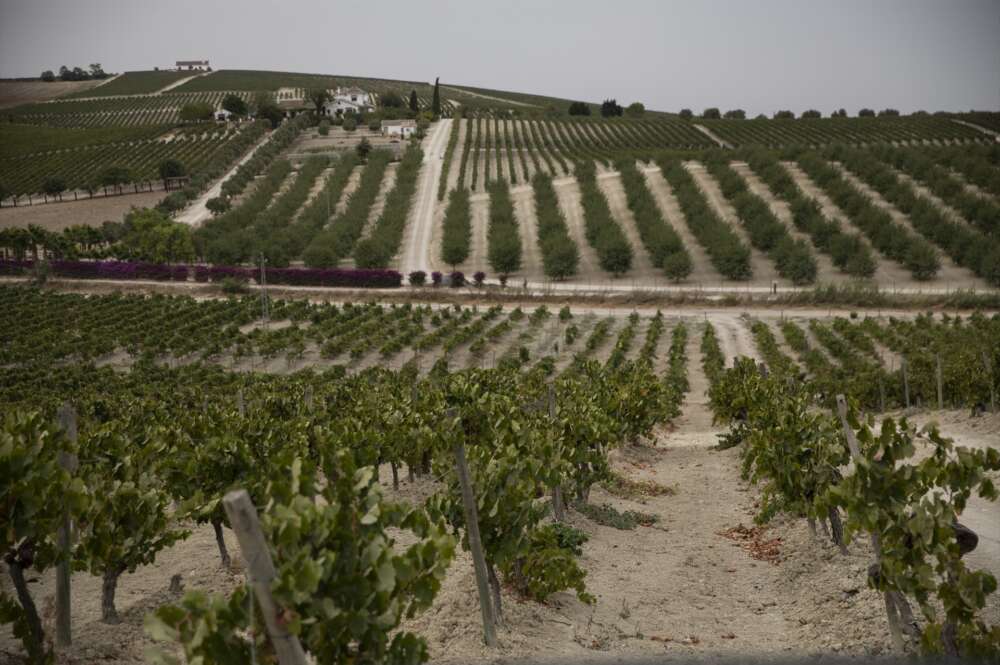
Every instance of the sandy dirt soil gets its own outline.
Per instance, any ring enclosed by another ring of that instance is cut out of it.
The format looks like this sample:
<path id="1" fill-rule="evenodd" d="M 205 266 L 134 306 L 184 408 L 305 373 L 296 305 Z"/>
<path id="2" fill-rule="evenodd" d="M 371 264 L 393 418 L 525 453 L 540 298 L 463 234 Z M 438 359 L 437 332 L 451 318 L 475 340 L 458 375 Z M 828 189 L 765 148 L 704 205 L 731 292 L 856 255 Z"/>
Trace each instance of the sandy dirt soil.
<path id="1" fill-rule="evenodd" d="M 934 281 L 979 288 L 989 288 L 985 281 L 977 277 L 970 271 L 959 266 L 939 248 L 937 248 L 941 263 L 941 267 Z M 840 164 L 835 162 L 830 162 L 832 166 L 839 169 L 845 179 L 871 198 L 875 205 L 889 213 L 893 220 L 906 228 L 919 237 L 924 237 L 913 228 L 908 217 L 887 201 L 879 194 L 864 183 Z"/>
<path id="2" fill-rule="evenodd" d="M 91 89 L 112 79 L 112 77 L 104 80 L 72 81 L 54 81 L 50 82 L 38 81 L 0 81 L 0 109 L 13 107 L 23 104 L 42 102 L 83 90 Z"/>
<path id="3" fill-rule="evenodd" d="M 518 224 L 522 247 L 521 270 L 511 276 L 511 283 L 515 284 L 527 275 L 536 275 L 543 274 L 543 262 L 537 234 L 537 220 L 533 190 L 530 184 L 516 186 L 511 189 L 511 196 L 515 214 Z"/>
<path id="4" fill-rule="evenodd" d="M 446 148 L 452 120 L 443 118 L 432 127 L 423 141 L 424 159 L 418 180 L 417 191 L 408 215 L 407 227 L 404 231 L 404 244 L 399 257 L 395 258 L 390 267 L 395 267 L 405 274 L 417 270 L 432 270 L 436 257 L 432 257 L 431 246 L 435 217 L 435 207 L 442 207 L 437 205 L 437 192 L 442 162 L 441 156 Z"/>
<path id="5" fill-rule="evenodd" d="M 693 162 L 686 162 L 685 165 L 713 209 L 721 218 L 728 223 L 751 251 L 751 257 L 750 261 L 753 274 L 752 280 L 787 285 L 788 281 L 779 276 L 772 263 L 767 256 L 752 246 L 747 232 L 742 225 L 736 212 L 723 195 L 718 184 L 702 164 Z"/>
<path id="6" fill-rule="evenodd" d="M 50 231 L 60 231 L 70 226 L 79 224 L 97 226 L 108 220 L 119 222 L 127 212 L 133 208 L 152 207 L 162 199 L 164 194 L 160 191 L 90 199 L 33 206 L 5 207 L 0 210 L 0 228 L 13 227 L 26 227 L 32 224 L 40 226 Z"/>
<path id="7" fill-rule="evenodd" d="M 784 201 L 778 199 L 770 189 L 750 168 L 746 163 L 735 162 L 730 165 L 746 182 L 749 190 L 767 203 L 772 212 L 785 227 L 793 239 L 805 242 L 812 250 L 817 262 L 817 283 L 837 283 L 841 284 L 853 281 L 850 277 L 840 272 L 833 264 L 828 254 L 819 251 L 812 242 L 811 238 L 806 234 L 798 230 L 793 221 L 789 205 Z"/>

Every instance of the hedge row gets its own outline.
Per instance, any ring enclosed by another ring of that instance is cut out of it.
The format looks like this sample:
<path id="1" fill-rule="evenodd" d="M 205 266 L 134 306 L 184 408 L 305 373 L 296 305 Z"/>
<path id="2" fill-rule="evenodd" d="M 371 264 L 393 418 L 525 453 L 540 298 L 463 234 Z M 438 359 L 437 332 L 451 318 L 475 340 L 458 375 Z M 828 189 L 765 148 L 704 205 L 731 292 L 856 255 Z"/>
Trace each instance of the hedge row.
<path id="1" fill-rule="evenodd" d="M 934 277 L 940 268 L 940 259 L 934 248 L 927 242 L 912 233 L 902 225 L 894 222 L 888 213 L 875 205 L 868 196 L 847 181 L 838 170 L 814 153 L 808 152 L 799 156 L 798 164 L 852 220 L 853 224 L 862 230 L 877 249 L 887 257 L 899 263 L 909 270 L 915 279 L 928 280 Z"/>
<path id="2" fill-rule="evenodd" d="M 472 119 L 464 119 L 465 129 L 465 136 L 460 166 L 460 171 L 457 183 L 457 188 L 464 188 L 466 179 L 467 167 L 468 160 L 472 143 L 473 122 Z"/>
<path id="3" fill-rule="evenodd" d="M 479 165 L 481 153 L 481 146 L 483 134 L 482 117 L 476 117 L 476 128 L 472 158 L 473 160 L 470 189 L 475 189 L 478 180 L 479 172 Z"/>
<path id="4" fill-rule="evenodd" d="M 750 249 L 743 243 L 728 224 L 718 217 L 709 206 L 707 201 L 693 178 L 680 161 L 661 157 L 658 161 L 665 177 L 671 186 L 685 216 L 686 223 L 696 238 L 706 251 L 713 265 L 719 273 L 730 279 L 739 280 L 746 280 L 752 277 L 751 256 Z"/>
<path id="5" fill-rule="evenodd" d="M 778 274 L 798 285 L 815 283 L 818 270 L 815 258 L 807 243 L 792 238 L 787 228 L 774 214 L 766 202 L 749 190 L 743 178 L 729 166 L 727 156 L 713 156 L 707 162 L 709 170 L 716 179 L 723 194 L 735 209 L 755 248 L 767 254 L 775 265 Z"/>
<path id="6" fill-rule="evenodd" d="M 631 159 L 624 159 L 616 162 L 616 168 L 620 172 L 628 206 L 634 216 L 639 234 L 654 266 L 663 270 L 668 277 L 679 282 L 690 274 L 693 268 L 692 260 L 679 235 L 665 220 L 660 209 L 649 190 L 644 177 L 635 166 L 635 161 Z"/>
<path id="7" fill-rule="evenodd" d="M 314 237 L 303 254 L 303 259 L 306 265 L 313 268 L 335 267 L 340 260 L 350 255 L 362 233 L 367 222 L 371 208 L 378 194 L 386 170 L 391 158 L 388 152 L 379 150 L 369 154 L 367 164 L 362 171 L 359 186 L 349 197 L 346 209 L 331 222 L 328 227 Z"/>
<path id="8" fill-rule="evenodd" d="M 621 227 L 613 217 L 606 198 L 597 183 L 595 164 L 589 160 L 576 163 L 575 174 L 581 190 L 581 201 L 584 217 L 586 238 L 597 254 L 602 269 L 615 275 L 620 275 L 631 269 L 633 256 L 631 247 Z"/>
<path id="9" fill-rule="evenodd" d="M 417 180 L 425 153 L 417 146 L 412 144 L 405 152 L 397 172 L 393 189 L 388 194 L 381 214 L 375 223 L 369 236 L 359 242 L 354 251 L 355 265 L 360 268 L 385 268 L 401 248 L 408 215 L 417 185 Z"/>
<path id="10" fill-rule="evenodd" d="M 789 205 L 793 223 L 799 230 L 809 235 L 815 248 L 829 255 L 834 265 L 844 273 L 855 277 L 868 278 L 874 275 L 877 267 L 875 259 L 868 244 L 857 234 L 844 232 L 839 222 L 824 216 L 819 205 L 815 200 L 807 198 L 782 165 L 768 151 L 756 150 L 748 154 L 748 165 L 764 182 L 775 195 L 786 201 Z"/>
<path id="11" fill-rule="evenodd" d="M 238 264 L 246 261 L 250 258 L 252 249 L 252 239 L 246 231 L 256 218 L 272 201 L 291 170 L 291 164 L 286 160 L 280 160 L 272 164 L 263 180 L 256 185 L 253 191 L 241 204 L 214 218 L 205 222 L 193 234 L 197 253 L 209 263 L 227 265 Z"/>
<path id="12" fill-rule="evenodd" d="M 192 277 L 196 282 L 219 282 L 228 277 L 244 281 L 256 281 L 260 273 L 256 268 L 225 266 L 194 266 L 179 264 L 173 265 L 129 262 L 69 261 L 51 261 L 49 265 L 51 274 L 61 277 L 85 279 L 185 281 Z M 353 270 L 280 268 L 266 270 L 266 281 L 270 284 L 363 288 L 394 288 L 402 285 L 402 274 L 393 270 Z M 0 261 L 0 274 L 11 275 L 23 274 L 33 269 L 34 261 Z"/>
<path id="13" fill-rule="evenodd" d="M 543 258 L 543 268 L 546 275 L 553 279 L 563 279 L 576 274 L 579 258 L 578 249 L 569 235 L 565 219 L 559 205 L 550 175 L 538 171 L 533 179 L 532 183 L 536 207 L 538 239 Z"/>
<path id="14" fill-rule="evenodd" d="M 489 192 L 488 260 L 494 271 L 501 275 L 508 275 L 521 269 L 522 250 L 519 226 L 515 214 L 507 181 L 500 179 L 490 185 Z"/>
<path id="15" fill-rule="evenodd" d="M 861 153 L 854 151 L 842 151 L 838 155 L 844 166 L 877 191 L 888 201 L 909 217 L 911 223 L 917 231 L 937 245 L 959 265 L 969 269 L 995 286 L 1000 286 L 1000 238 L 989 236 L 963 222 L 949 218 L 932 200 L 917 194 L 912 184 L 903 180 L 894 172 L 871 153 Z"/>
<path id="16" fill-rule="evenodd" d="M 437 196 L 438 201 L 443 201 L 448 185 L 448 178 L 451 164 L 457 144 L 458 138 L 460 131 L 461 112 L 459 110 L 452 121 L 450 134 L 444 157 L 441 171 Z"/>
<path id="17" fill-rule="evenodd" d="M 442 261 L 454 267 L 462 263 L 467 259 L 470 252 L 471 236 L 471 216 L 469 198 L 469 190 L 463 188 L 451 190 L 443 221 L 441 255 Z"/>

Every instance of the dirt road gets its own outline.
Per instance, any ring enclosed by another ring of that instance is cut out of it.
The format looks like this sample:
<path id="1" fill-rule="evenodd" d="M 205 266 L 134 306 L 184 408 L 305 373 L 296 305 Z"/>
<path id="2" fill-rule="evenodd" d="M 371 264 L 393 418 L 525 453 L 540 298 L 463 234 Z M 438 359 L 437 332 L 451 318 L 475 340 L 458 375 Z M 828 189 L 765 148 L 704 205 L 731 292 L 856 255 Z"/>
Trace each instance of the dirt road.
<path id="1" fill-rule="evenodd" d="M 431 128 L 422 145 L 424 152 L 424 160 L 420 175 L 415 201 L 411 208 L 403 252 L 399 264 L 399 269 L 404 275 L 417 270 L 427 270 L 431 265 L 429 258 L 438 186 L 442 164 L 442 157 L 450 134 L 452 119 L 442 119 Z"/>
<path id="2" fill-rule="evenodd" d="M 218 197 L 221 193 L 223 183 L 236 172 L 238 168 L 251 159 L 258 149 L 266 143 L 273 134 L 268 133 L 224 175 L 219 179 L 205 192 L 175 217 L 175 221 L 195 226 L 211 217 L 211 212 L 207 209 L 206 204 L 210 199 Z"/>

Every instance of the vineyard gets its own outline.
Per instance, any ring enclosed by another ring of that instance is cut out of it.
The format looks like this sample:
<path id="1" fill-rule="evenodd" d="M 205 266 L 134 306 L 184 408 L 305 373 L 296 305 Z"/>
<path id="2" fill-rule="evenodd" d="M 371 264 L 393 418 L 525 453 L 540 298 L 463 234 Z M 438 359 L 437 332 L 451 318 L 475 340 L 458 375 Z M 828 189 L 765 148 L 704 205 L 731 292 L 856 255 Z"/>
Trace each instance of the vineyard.
<path id="1" fill-rule="evenodd" d="M 176 124 L 180 122 L 180 111 L 186 104 L 205 103 L 218 107 L 226 93 L 219 92 L 176 93 L 172 91 L 161 95 L 139 95 L 112 97 L 105 99 L 63 100 L 19 106 L 7 112 L 13 122 L 63 127 L 128 127 L 146 125 Z M 249 100 L 249 93 L 244 93 L 244 97 Z"/>
<path id="2" fill-rule="evenodd" d="M 1000 387 L 1000 317 L 966 316 L 784 318 L 761 310 L 751 318 L 536 309 L 271 300 L 264 321 L 259 297 L 203 300 L 166 296 L 65 294 L 22 287 L 0 287 L 0 304 L 19 324 L 1 330 L 4 469 L 31 462 L 29 473 L 4 479 L 4 498 L 33 515 L 24 520 L 16 507 L 4 547 L 15 590 L 0 585 L 7 619 L 19 622 L 20 648 L 9 634 L 0 635 L 0 653 L 43 654 L 49 648 L 37 606 L 63 551 L 56 534 L 65 509 L 73 517 L 74 650 L 82 654 L 118 629 L 114 657 L 130 662 L 148 653 L 210 657 L 217 642 L 245 661 L 269 652 L 273 642 L 245 609 L 252 589 L 237 562 L 246 560 L 224 493 L 240 486 L 257 508 L 276 568 L 273 598 L 295 620 L 288 629 L 320 663 L 366 658 L 479 657 L 484 632 L 509 650 L 541 616 L 571 621 L 585 640 L 550 634 L 546 651 L 580 655 L 612 646 L 654 654 L 672 627 L 700 637 L 669 648 L 772 649 L 750 637 L 757 612 L 732 620 L 729 632 L 704 632 L 731 603 L 774 598 L 780 615 L 794 596 L 802 623 L 788 639 L 800 649 L 822 648 L 824 616 L 842 630 L 840 650 L 995 654 L 995 565 L 950 524 L 954 515 L 977 532 L 1000 465 L 997 450 L 961 447 L 932 429 L 926 436 L 884 412 L 907 406 L 989 409 Z M 713 580 L 729 565 L 747 579 L 717 594 L 691 596 L 657 559 L 688 568 L 700 547 Z M 826 577 L 787 577 L 787 571 L 821 553 L 857 594 L 850 604 L 805 589 Z M 146 599 L 136 616 L 133 580 L 167 579 L 180 569 L 192 588 Z M 474 542 L 461 496 L 467 478 L 478 510 Z M 482 552 L 485 569 L 478 612 L 473 553 Z M 884 611 L 883 596 L 906 617 L 918 603 L 917 620 L 898 622 Z M 642 631 L 616 629 L 624 603 Z M 912 553 L 916 536 L 920 553 L 940 566 L 928 576 Z M 887 494 L 899 499 L 872 512 L 864 497 Z M 757 526 L 736 528 L 740 512 L 753 504 Z M 693 602 L 691 616 L 663 619 L 663 607 L 682 610 Z M 718 451 L 684 437 L 717 435 Z M 30 569 L 44 581 L 29 588 L 18 580 Z M 851 408 L 839 419 L 835 393 L 844 393 Z M 980 594 L 950 594 L 955 584 L 974 585 Z M 877 561 L 861 536 L 875 529 Z M 60 452 L 80 459 L 76 468 L 60 467 Z M 613 568 L 643 553 L 635 571 Z M 66 431 L 66 403 L 72 404 L 72 435 Z M 458 640 L 439 629 L 460 624 Z M 698 517 L 712 528 L 688 531 Z M 752 542 L 727 544 L 745 531 Z M 881 414 L 879 427 L 859 414 Z"/>
<path id="3" fill-rule="evenodd" d="M 125 72 L 114 79 L 92 90 L 85 90 L 68 95 L 62 99 L 150 94 L 188 77 L 193 76 L 191 72 L 163 70 L 165 71 L 143 71 Z"/>

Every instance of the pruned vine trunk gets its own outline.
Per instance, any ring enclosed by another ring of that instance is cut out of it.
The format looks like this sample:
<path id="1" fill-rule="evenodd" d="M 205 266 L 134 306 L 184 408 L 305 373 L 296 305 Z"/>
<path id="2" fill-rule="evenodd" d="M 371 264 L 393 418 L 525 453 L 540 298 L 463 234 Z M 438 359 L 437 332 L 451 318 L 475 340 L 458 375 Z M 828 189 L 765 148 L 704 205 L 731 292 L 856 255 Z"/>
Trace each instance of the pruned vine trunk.
<path id="1" fill-rule="evenodd" d="M 488 579 L 491 590 L 494 618 L 496 624 L 503 624 L 503 616 L 501 600 L 501 592 L 500 583 L 495 571 L 493 564 L 489 562 L 488 567 Z"/>
<path id="2" fill-rule="evenodd" d="M 124 567 L 118 567 L 104 572 L 102 584 L 102 604 L 101 608 L 102 616 L 102 622 L 109 624 L 117 624 L 121 622 L 115 607 L 115 595 L 118 581 L 120 576 L 124 571 Z"/>
<path id="3" fill-rule="evenodd" d="M 398 467 L 395 461 L 390 462 L 390 466 L 392 475 L 393 487 L 394 491 L 399 489 L 399 480 Z"/>
<path id="4" fill-rule="evenodd" d="M 29 632 L 23 638 L 31 662 L 44 662 L 44 634 L 39 616 L 25 579 L 22 564 L 16 557 L 8 556 L 7 560 L 9 572 L 21 606 L 24 612 Z"/>
<path id="5" fill-rule="evenodd" d="M 231 567 L 231 560 L 229 555 L 224 537 L 222 521 L 218 519 L 214 519 L 211 521 L 215 534 L 216 541 L 219 549 L 221 562 L 222 566 L 227 569 Z"/>
<path id="6" fill-rule="evenodd" d="M 847 555 L 848 551 L 844 541 L 843 530 L 843 526 L 840 517 L 839 512 L 836 507 L 831 507 L 828 512 L 833 542 L 838 545 L 842 554 Z"/>

